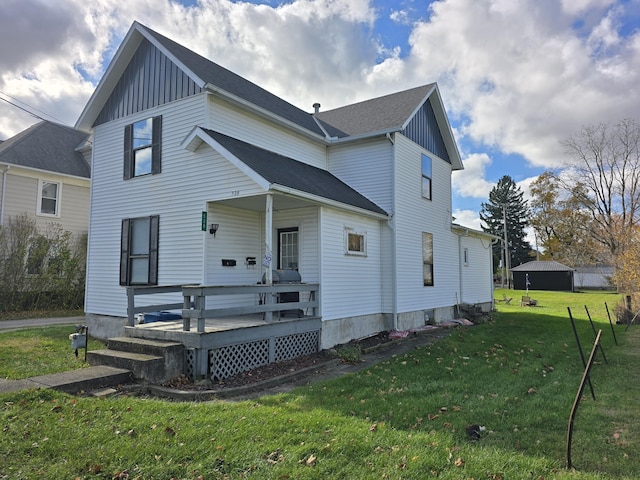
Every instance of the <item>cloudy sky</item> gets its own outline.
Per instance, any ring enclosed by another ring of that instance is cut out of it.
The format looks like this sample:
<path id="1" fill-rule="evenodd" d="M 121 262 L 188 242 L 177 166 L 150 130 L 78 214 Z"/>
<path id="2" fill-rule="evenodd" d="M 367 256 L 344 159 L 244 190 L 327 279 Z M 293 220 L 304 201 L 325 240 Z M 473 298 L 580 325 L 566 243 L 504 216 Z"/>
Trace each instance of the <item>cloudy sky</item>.
<path id="1" fill-rule="evenodd" d="M 557 167 L 566 159 L 560 142 L 577 131 L 581 126 L 630 118 L 640 121 L 640 0 L 295 0 L 291 1 L 165 0 L 2 0 L 0 15 L 0 139 L 6 139 L 39 120 L 35 115 L 72 126 L 134 19 L 247 78 L 309 112 L 316 101 L 327 109 L 436 81 L 439 85 L 466 169 L 453 175 L 453 211 L 458 222 L 479 229 L 479 207 L 501 175 L 510 175 L 527 192 L 528 183 L 546 169 Z"/>

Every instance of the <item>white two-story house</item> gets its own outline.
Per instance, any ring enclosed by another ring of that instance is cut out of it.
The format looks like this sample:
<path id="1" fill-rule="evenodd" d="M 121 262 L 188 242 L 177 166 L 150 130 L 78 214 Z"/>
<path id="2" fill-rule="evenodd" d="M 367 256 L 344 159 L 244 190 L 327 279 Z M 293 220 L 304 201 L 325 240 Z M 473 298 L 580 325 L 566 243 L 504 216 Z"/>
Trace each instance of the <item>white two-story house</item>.
<path id="1" fill-rule="evenodd" d="M 300 281 L 318 284 L 318 315 L 321 319 L 321 345 L 322 349 L 387 330 L 406 330 L 455 317 L 458 303 L 477 304 L 488 310 L 493 302 L 491 245 L 493 236 L 452 224 L 451 173 L 463 167 L 436 83 L 425 85 L 325 112 L 316 104 L 308 113 L 139 23 L 133 24 L 75 126 L 92 135 L 92 179 L 86 302 L 87 321 L 93 334 L 116 335 L 127 317 L 127 285 L 253 285 L 295 271 Z"/>

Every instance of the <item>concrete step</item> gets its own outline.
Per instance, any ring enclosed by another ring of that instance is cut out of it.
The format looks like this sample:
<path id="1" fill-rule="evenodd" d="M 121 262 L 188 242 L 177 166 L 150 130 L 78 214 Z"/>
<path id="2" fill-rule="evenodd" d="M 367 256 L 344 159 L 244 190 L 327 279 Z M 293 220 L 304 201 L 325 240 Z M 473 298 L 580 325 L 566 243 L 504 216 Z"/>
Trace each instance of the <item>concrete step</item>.
<path id="1" fill-rule="evenodd" d="M 176 354 L 181 356 L 184 355 L 184 345 L 178 342 L 165 341 L 150 339 L 131 337 L 114 337 L 108 339 L 107 348 L 111 350 L 116 350 L 160 356 L 164 356 Z"/>
<path id="2" fill-rule="evenodd" d="M 25 383 L 24 388 L 51 388 L 73 394 L 90 390 L 129 383 L 134 379 L 130 370 L 103 365 L 99 365 L 47 375 L 37 376 L 24 380 Z"/>
<path id="3" fill-rule="evenodd" d="M 172 377 L 167 377 L 165 369 L 165 358 L 161 356 L 116 350 L 107 349 L 87 351 L 87 360 L 90 365 L 106 365 L 131 371 L 136 378 L 145 380 L 152 383 L 161 383 Z"/>

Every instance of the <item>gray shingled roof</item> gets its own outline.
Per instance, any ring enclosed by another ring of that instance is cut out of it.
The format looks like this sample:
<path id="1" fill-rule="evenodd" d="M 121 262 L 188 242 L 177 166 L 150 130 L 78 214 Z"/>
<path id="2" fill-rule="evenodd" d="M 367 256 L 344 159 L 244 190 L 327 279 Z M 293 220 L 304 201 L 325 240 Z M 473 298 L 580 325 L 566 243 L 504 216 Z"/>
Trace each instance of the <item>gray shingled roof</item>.
<path id="1" fill-rule="evenodd" d="M 352 206 L 377 213 L 387 215 L 387 212 L 339 179 L 327 171 L 272 152 L 224 135 L 214 131 L 202 128 L 202 130 L 231 153 L 270 183 L 284 186 Z"/>
<path id="2" fill-rule="evenodd" d="M 565 271 L 573 271 L 574 269 L 555 261 L 531 261 L 513 268 L 510 271 L 537 272 Z"/>
<path id="3" fill-rule="evenodd" d="M 316 118 L 321 121 L 331 135 L 340 137 L 355 136 L 368 133 L 395 130 L 400 130 L 425 100 L 428 94 L 433 88 L 434 84 L 429 84 L 418 87 L 330 110 L 315 114 Z"/>
<path id="4" fill-rule="evenodd" d="M 140 25 L 182 63 L 202 80 L 294 123 L 314 133 L 324 136 L 323 132 L 314 119 L 314 115 L 328 134 L 333 137 L 345 137 L 377 132 L 399 130 L 424 101 L 428 92 L 432 90 L 433 84 L 426 85 L 316 114 L 307 113 L 257 85 L 145 26 Z"/>
<path id="5" fill-rule="evenodd" d="M 217 64 L 179 44 L 148 28 L 142 27 L 148 32 L 181 62 L 202 80 L 218 87 L 225 91 L 237 96 L 307 129 L 319 135 L 325 135 L 314 120 L 311 114 L 300 109 L 246 79 Z"/>
<path id="6" fill-rule="evenodd" d="M 78 146 L 87 139 L 87 134 L 66 126 L 46 121 L 42 121 L 10 138 L 0 144 L 0 163 L 5 163 L 78 177 L 90 178 L 90 167 L 81 153 L 74 151 Z"/>

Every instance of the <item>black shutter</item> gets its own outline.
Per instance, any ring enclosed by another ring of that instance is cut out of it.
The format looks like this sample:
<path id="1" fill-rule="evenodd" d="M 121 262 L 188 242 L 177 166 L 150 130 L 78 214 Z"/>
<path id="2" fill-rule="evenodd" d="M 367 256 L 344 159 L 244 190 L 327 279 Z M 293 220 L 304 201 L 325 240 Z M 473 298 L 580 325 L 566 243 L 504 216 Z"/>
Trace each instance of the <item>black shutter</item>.
<path id="1" fill-rule="evenodd" d="M 162 135 L 162 117 L 158 116 L 153 118 L 152 133 L 152 162 L 151 173 L 156 174 L 161 173 L 161 157 L 162 143 L 161 139 Z"/>
<path id="2" fill-rule="evenodd" d="M 120 267 L 120 285 L 128 285 L 129 281 L 129 247 L 130 249 L 129 241 L 130 219 L 123 219 L 121 229 L 121 244 Z"/>
<path id="3" fill-rule="evenodd" d="M 148 285 L 158 285 L 158 254 L 159 232 L 159 215 L 150 216 L 149 259 L 149 272 Z"/>
<path id="4" fill-rule="evenodd" d="M 134 125 L 130 124 L 125 127 L 124 138 L 124 177 L 123 175 L 124 180 L 130 179 L 132 177 L 133 147 L 133 126 Z"/>

